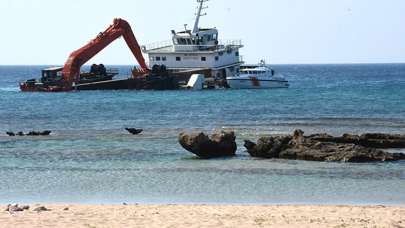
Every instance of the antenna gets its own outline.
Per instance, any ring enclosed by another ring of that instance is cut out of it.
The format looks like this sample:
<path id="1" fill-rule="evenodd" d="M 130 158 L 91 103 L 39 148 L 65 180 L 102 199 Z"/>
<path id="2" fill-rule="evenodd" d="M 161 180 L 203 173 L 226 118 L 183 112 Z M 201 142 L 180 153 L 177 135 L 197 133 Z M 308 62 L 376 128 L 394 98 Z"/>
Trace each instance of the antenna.
<path id="1" fill-rule="evenodd" d="M 199 29 L 199 21 L 201 16 L 203 16 L 207 15 L 206 13 L 202 14 L 202 10 L 206 9 L 209 7 L 205 7 L 203 6 L 205 2 L 207 2 L 210 0 L 197 0 L 197 3 L 199 3 L 198 10 L 196 14 L 196 18 L 195 23 L 193 30 L 194 35 L 195 34 L 198 33 Z"/>

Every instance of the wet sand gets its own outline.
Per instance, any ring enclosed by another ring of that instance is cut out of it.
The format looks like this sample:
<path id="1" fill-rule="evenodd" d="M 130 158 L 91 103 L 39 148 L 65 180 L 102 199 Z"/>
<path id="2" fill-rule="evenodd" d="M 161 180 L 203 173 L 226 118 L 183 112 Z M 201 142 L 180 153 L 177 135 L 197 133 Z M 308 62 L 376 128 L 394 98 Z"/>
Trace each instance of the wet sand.
<path id="1" fill-rule="evenodd" d="M 405 207 L 397 206 L 393 207 L 383 206 L 270 206 L 206 205 L 41 205 L 46 207 L 52 211 L 36 212 L 32 210 L 40 205 L 31 205 L 29 211 L 9 213 L 3 210 L 7 207 L 3 205 L 0 214 L 0 227 L 88 227 L 157 227 L 265 227 L 405 227 Z"/>

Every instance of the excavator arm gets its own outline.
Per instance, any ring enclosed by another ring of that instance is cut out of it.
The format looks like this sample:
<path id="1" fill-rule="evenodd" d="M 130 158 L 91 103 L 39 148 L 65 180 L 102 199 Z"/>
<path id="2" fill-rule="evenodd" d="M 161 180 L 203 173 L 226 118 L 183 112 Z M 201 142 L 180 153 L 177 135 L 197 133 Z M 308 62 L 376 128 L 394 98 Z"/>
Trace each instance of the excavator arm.
<path id="1" fill-rule="evenodd" d="M 118 38 L 122 36 L 133 54 L 140 65 L 141 69 L 144 73 L 148 73 L 149 71 L 146 63 L 141 51 L 140 47 L 128 22 L 122 19 L 114 19 L 113 24 L 108 27 L 104 32 L 102 32 L 94 39 L 89 43 L 83 47 L 71 53 L 68 59 L 63 68 L 62 75 L 67 87 L 72 87 L 72 83 L 78 83 L 80 79 L 80 69 L 82 65 L 83 65 L 93 57 Z"/>

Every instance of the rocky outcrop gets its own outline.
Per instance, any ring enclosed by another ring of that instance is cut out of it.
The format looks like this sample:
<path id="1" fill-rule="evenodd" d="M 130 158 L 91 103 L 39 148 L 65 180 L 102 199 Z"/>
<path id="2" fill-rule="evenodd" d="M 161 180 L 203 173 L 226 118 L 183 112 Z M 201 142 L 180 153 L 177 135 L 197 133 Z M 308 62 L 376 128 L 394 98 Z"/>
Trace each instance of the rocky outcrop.
<path id="1" fill-rule="evenodd" d="M 358 145 L 362 146 L 382 149 L 393 148 L 405 148 L 405 135 L 393 134 L 370 133 L 366 133 L 368 134 L 358 135 L 345 134 L 340 137 L 335 137 L 325 134 L 308 136 L 313 140 L 325 142 L 344 143 L 349 143 Z"/>
<path id="2" fill-rule="evenodd" d="M 273 137 L 265 137 L 259 138 L 257 144 L 252 142 L 248 140 L 245 140 L 245 144 L 244 145 L 248 150 L 249 154 L 254 157 L 269 158 L 278 158 L 280 153 L 284 150 L 288 148 L 287 147 L 292 138 L 291 136 L 277 136 Z"/>
<path id="3" fill-rule="evenodd" d="M 214 133 L 211 138 L 203 133 L 184 133 L 184 132 L 180 134 L 178 140 L 182 147 L 188 151 L 196 155 L 201 158 L 206 159 L 222 157 L 236 156 L 235 155 L 237 149 L 236 138 L 234 132 L 227 132 L 223 131 L 219 133 Z"/>
<path id="4" fill-rule="evenodd" d="M 304 136 L 304 132 L 300 130 L 296 130 L 293 136 L 281 136 L 263 137 L 259 139 L 257 143 L 246 140 L 245 145 L 250 155 L 254 157 L 267 158 L 293 159 L 298 160 L 325 161 L 358 162 L 394 161 L 401 160 L 405 160 L 405 154 L 399 153 L 388 153 L 373 147 L 366 147 L 359 144 L 356 140 L 361 137 L 346 134 L 343 137 L 337 138 L 324 134 L 313 135 L 306 137 Z M 368 135 L 367 139 L 377 137 L 375 136 Z"/>

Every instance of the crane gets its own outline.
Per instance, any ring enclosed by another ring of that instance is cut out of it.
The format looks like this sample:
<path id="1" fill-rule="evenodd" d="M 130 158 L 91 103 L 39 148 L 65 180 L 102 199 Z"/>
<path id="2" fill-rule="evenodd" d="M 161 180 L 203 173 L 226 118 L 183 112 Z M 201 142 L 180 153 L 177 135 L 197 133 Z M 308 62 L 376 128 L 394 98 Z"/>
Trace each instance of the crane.
<path id="1" fill-rule="evenodd" d="M 71 53 L 62 70 L 62 76 L 64 83 L 64 90 L 71 90 L 74 83 L 78 83 L 80 79 L 80 67 L 101 51 L 114 41 L 122 36 L 133 54 L 138 62 L 140 66 L 140 71 L 145 74 L 149 73 L 149 69 L 142 54 L 140 47 L 130 26 L 128 22 L 120 18 L 116 18 L 110 26 L 103 32 L 99 33 L 97 37 L 81 48 Z"/>

